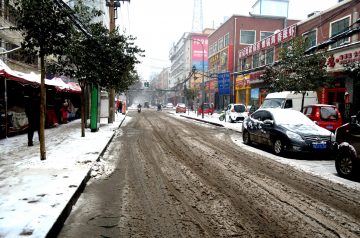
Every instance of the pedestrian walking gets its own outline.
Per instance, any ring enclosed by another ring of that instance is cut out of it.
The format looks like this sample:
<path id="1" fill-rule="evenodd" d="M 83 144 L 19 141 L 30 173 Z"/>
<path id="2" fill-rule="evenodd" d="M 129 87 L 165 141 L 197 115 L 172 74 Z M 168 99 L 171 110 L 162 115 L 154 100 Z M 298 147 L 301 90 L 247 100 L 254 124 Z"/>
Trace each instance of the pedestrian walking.
<path id="1" fill-rule="evenodd" d="M 117 112 L 122 113 L 122 101 L 118 100 L 117 107 Z"/>
<path id="2" fill-rule="evenodd" d="M 33 146 L 33 136 L 35 131 L 38 131 L 38 136 L 40 140 L 39 132 L 40 122 L 40 97 L 39 93 L 33 92 L 30 95 L 29 100 L 26 101 L 25 110 L 26 115 L 28 119 L 28 146 Z"/>

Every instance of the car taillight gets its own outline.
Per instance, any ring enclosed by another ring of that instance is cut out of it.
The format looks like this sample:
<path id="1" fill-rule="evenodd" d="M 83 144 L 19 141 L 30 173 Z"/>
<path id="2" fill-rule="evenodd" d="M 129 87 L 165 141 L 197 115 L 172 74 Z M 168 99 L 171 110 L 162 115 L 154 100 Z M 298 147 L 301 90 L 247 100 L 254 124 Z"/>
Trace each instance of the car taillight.
<path id="1" fill-rule="evenodd" d="M 317 108 L 316 107 L 315 118 L 320 118 L 320 110 L 321 109 Z"/>

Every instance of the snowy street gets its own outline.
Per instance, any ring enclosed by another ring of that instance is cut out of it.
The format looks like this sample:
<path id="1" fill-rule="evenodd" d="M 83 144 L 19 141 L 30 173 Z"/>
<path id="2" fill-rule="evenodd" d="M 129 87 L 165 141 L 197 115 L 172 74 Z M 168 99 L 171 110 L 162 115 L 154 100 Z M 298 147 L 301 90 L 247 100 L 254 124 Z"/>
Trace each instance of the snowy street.
<path id="1" fill-rule="evenodd" d="M 252 237 L 256 236 L 267 237 L 312 237 L 315 233 L 320 237 L 358 237 L 360 228 L 358 223 L 360 212 L 354 208 L 359 207 L 359 189 L 355 190 L 297 169 L 297 165 L 288 165 L 255 148 L 235 145 L 233 141 L 240 141 L 241 134 L 233 130 L 187 119 L 168 110 L 160 111 L 145 109 L 140 113 L 131 110 L 101 159 L 111 173 L 91 179 L 64 225 L 59 237 L 205 237 L 230 237 L 241 236 Z M 323 161 L 313 161 L 321 165 Z M 292 158 L 283 160 L 296 161 Z"/>

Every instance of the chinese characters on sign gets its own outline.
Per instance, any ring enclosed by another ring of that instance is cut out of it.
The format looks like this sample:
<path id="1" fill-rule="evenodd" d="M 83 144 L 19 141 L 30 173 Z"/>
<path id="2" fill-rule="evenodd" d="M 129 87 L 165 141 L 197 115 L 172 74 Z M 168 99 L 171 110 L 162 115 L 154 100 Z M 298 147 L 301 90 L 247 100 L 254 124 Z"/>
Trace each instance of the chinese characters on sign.
<path id="1" fill-rule="evenodd" d="M 218 89 L 219 95 L 230 95 L 230 73 L 228 72 L 226 73 L 219 73 L 218 76 Z"/>
<path id="2" fill-rule="evenodd" d="M 257 42 L 254 44 L 247 47 L 246 47 L 240 51 L 240 53 L 239 57 L 242 58 L 255 53 L 261 50 L 263 50 L 270 47 L 287 41 L 295 37 L 296 31 L 296 26 L 295 24 L 293 25 L 288 27 L 279 32 L 268 37 L 261 41 Z"/>

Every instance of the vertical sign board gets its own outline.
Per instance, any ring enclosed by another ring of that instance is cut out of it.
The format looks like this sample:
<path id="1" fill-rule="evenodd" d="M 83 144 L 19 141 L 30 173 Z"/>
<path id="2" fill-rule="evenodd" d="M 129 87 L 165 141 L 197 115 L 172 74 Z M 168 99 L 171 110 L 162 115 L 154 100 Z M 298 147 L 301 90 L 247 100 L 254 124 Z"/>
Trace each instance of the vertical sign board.
<path id="1" fill-rule="evenodd" d="M 194 35 L 191 37 L 192 51 L 192 62 L 193 66 L 195 66 L 197 71 L 202 71 L 203 63 L 204 65 L 204 71 L 206 72 L 208 69 L 208 39 L 206 35 Z"/>
<path id="2" fill-rule="evenodd" d="M 230 73 L 228 72 L 224 73 L 219 73 L 218 76 L 218 89 L 219 95 L 230 95 Z"/>

